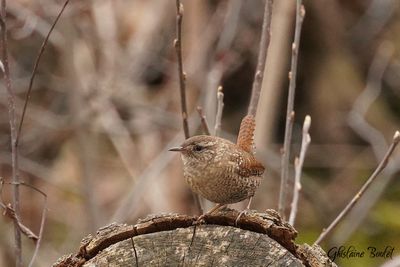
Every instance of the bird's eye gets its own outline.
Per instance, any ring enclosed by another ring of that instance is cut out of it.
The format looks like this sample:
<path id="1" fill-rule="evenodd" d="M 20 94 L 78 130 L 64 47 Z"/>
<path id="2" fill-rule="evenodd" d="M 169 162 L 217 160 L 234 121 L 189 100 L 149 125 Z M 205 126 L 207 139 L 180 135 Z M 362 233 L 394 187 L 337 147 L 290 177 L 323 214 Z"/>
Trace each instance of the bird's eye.
<path id="1" fill-rule="evenodd" d="M 197 152 L 199 152 L 203 150 L 205 148 L 203 146 L 199 145 L 194 145 L 193 150 Z"/>

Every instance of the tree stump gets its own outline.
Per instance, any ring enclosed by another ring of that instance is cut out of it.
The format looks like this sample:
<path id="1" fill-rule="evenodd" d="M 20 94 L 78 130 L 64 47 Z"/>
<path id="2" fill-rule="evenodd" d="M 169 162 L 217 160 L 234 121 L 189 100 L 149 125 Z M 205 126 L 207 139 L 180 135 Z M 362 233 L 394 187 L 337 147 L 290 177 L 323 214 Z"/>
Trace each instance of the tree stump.
<path id="1" fill-rule="evenodd" d="M 295 244 L 294 240 L 297 235 L 296 230 L 287 223 L 282 221 L 276 211 L 268 210 L 264 213 L 252 212 L 241 217 L 236 227 L 235 221 L 239 213 L 235 210 L 228 209 L 216 214 L 206 216 L 204 224 L 192 226 L 197 217 L 177 214 L 163 214 L 153 215 L 141 220 L 135 225 L 118 224 L 114 223 L 100 229 L 94 236 L 90 235 L 83 239 L 78 252 L 62 257 L 52 266 L 56 267 L 123 266 L 312 266 L 336 266 L 319 246 L 299 245 Z"/>

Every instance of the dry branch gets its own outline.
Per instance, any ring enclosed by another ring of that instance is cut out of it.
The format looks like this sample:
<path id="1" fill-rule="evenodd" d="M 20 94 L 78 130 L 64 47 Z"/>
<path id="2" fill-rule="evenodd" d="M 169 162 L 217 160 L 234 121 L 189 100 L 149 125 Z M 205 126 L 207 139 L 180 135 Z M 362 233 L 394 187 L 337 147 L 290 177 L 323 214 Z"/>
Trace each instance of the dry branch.
<path id="1" fill-rule="evenodd" d="M 215 88 L 219 86 L 224 73 L 229 66 L 224 58 L 229 52 L 237 32 L 240 14 L 243 4 L 243 0 L 233 0 L 228 2 L 225 16 L 223 22 L 220 21 L 218 16 L 220 7 L 224 6 L 223 2 L 218 6 L 214 20 L 211 24 L 215 25 L 212 29 L 212 36 L 211 40 L 218 39 L 215 51 L 211 57 L 215 59 L 210 69 L 207 74 L 206 80 L 204 101 L 205 111 L 211 119 L 209 123 L 215 125 L 216 101 L 214 92 Z M 222 29 L 219 29 L 219 25 L 222 25 Z"/>
<path id="2" fill-rule="evenodd" d="M 209 135 L 210 135 L 210 133 L 209 128 L 207 123 L 206 118 L 201 107 L 199 105 L 197 108 L 197 111 L 199 115 L 201 122 L 201 124 L 204 134 Z"/>
<path id="3" fill-rule="evenodd" d="M 0 22 L 2 30 L 2 63 L 6 86 L 9 95 L 8 100 L 9 117 L 10 123 L 12 158 L 12 164 L 13 206 L 1 204 L 5 211 L 4 214 L 14 221 L 15 241 L 15 248 L 16 266 L 22 266 L 22 257 L 21 232 L 36 242 L 35 250 L 29 265 L 32 266 L 40 247 L 43 232 L 47 209 L 47 197 L 45 193 L 34 187 L 24 183 L 20 183 L 19 179 L 18 158 L 18 143 L 26 111 L 27 106 L 32 88 L 38 65 L 41 57 L 47 44 L 49 38 L 56 24 L 69 1 L 67 0 L 64 4 L 45 39 L 43 42 L 34 65 L 24 105 L 20 122 L 18 128 L 16 128 L 15 101 L 15 95 L 11 83 L 11 79 L 8 60 L 6 14 L 6 1 L 2 0 L 1 5 L 1 15 Z M 37 236 L 28 228 L 20 222 L 19 185 L 24 185 L 42 194 L 45 198 L 40 227 L 39 236 Z"/>
<path id="4" fill-rule="evenodd" d="M 167 167 L 174 157 L 174 155 L 168 151 L 169 148 L 178 145 L 182 137 L 181 134 L 178 134 L 168 142 L 162 149 L 160 154 L 148 164 L 148 166 L 144 169 L 136 180 L 135 185 L 125 194 L 123 198 L 118 205 L 114 213 L 110 218 L 110 222 L 121 222 L 133 217 L 137 215 L 141 206 L 143 205 L 143 197 L 147 190 L 149 190 L 149 184 L 157 182 L 157 177 L 159 177 L 161 172 Z"/>
<path id="5" fill-rule="evenodd" d="M 385 73 L 388 69 L 395 50 L 393 44 L 388 41 L 383 41 L 379 46 L 373 58 L 368 71 L 367 81 L 364 89 L 355 100 L 351 110 L 348 115 L 348 125 L 363 139 L 370 144 L 377 162 L 384 156 L 389 146 L 383 134 L 367 120 L 367 114 L 372 105 L 382 93 L 382 82 Z M 346 219 L 341 225 L 335 235 L 335 242 L 341 243 L 345 243 L 349 237 L 358 227 L 374 204 L 376 203 L 388 184 L 394 178 L 393 174 L 399 171 L 398 156 L 395 161 L 386 168 L 383 172 L 383 176 L 379 183 L 376 184 L 373 190 L 366 192 L 365 196 L 354 208 Z"/>
<path id="6" fill-rule="evenodd" d="M 255 120 L 259 99 L 261 92 L 264 70 L 267 57 L 271 34 L 270 29 L 272 16 L 272 12 L 273 0 L 267 0 L 265 4 L 264 11 L 262 30 L 259 48 L 258 60 L 253 82 L 252 87 L 252 92 L 247 115 L 242 119 L 238 135 L 237 141 L 237 145 L 246 151 L 252 153 L 254 152 L 254 142 Z"/>
<path id="7" fill-rule="evenodd" d="M 296 216 L 298 207 L 299 194 L 301 189 L 301 180 L 300 182 L 306 152 L 311 141 L 311 138 L 309 134 L 309 129 L 311 125 L 311 118 L 308 114 L 304 120 L 303 127 L 302 141 L 301 145 L 300 156 L 295 158 L 295 177 L 293 193 L 293 198 L 291 206 L 291 210 L 289 218 L 289 222 L 293 227 L 295 220 Z"/>
<path id="8" fill-rule="evenodd" d="M 36 241 L 40 238 L 35 234 L 16 217 L 15 211 L 11 205 L 12 204 L 7 204 L 7 205 L 3 202 L 1 200 L 0 205 L 0 206 L 3 210 L 3 216 L 5 216 L 12 220 L 13 222 L 17 224 L 20 231 L 28 238 L 34 241 Z"/>
<path id="9" fill-rule="evenodd" d="M 220 135 L 221 127 L 221 123 L 224 105 L 223 98 L 224 100 L 224 94 L 222 88 L 222 86 L 219 86 L 217 92 L 217 110 L 215 122 L 214 133 L 215 136 L 219 136 Z"/>
<path id="10" fill-rule="evenodd" d="M 18 158 L 18 149 L 16 143 L 17 136 L 16 121 L 15 108 L 16 110 L 15 99 L 15 94 L 12 87 L 8 57 L 7 27 L 6 20 L 6 0 L 1 0 L 1 6 L 0 15 L 2 51 L 1 59 L 4 71 L 5 86 L 8 92 L 8 108 L 10 129 L 11 141 L 12 167 L 12 180 L 14 184 L 13 189 L 13 204 L 12 206 L 16 217 L 19 218 L 20 214 L 20 206 L 19 183 Z M 15 253 L 16 267 L 22 266 L 22 256 L 21 235 L 20 228 L 17 222 L 14 220 L 14 230 L 15 248 L 14 246 Z"/>
<path id="11" fill-rule="evenodd" d="M 248 110 L 248 115 L 256 116 L 257 108 L 261 91 L 263 77 L 268 51 L 271 36 L 270 29 L 272 13 L 273 0 L 267 0 L 265 4 L 262 31 L 259 49 L 258 60 L 257 66 L 252 87 L 252 91 L 251 98 Z"/>
<path id="12" fill-rule="evenodd" d="M 176 32 L 177 36 L 174 42 L 174 47 L 175 47 L 178 60 L 178 70 L 180 89 L 181 102 L 182 118 L 184 134 L 186 139 L 190 137 L 188 122 L 188 117 L 186 99 L 186 75 L 183 69 L 182 54 L 182 24 L 184 9 L 182 4 L 180 0 L 176 0 L 176 13 L 177 11 L 176 20 Z M 202 208 L 200 203 L 200 199 L 198 195 L 192 192 L 193 200 L 194 198 L 194 203 L 198 211 L 202 214 Z"/>
<path id="13" fill-rule="evenodd" d="M 18 146 L 19 140 L 21 133 L 22 127 L 24 120 L 26 111 L 33 85 L 34 79 L 35 79 L 40 60 L 49 40 L 50 36 L 52 33 L 56 25 L 62 14 L 69 2 L 69 0 L 66 0 L 55 20 L 52 24 L 49 31 L 46 36 L 40 48 L 39 52 L 35 61 L 33 70 L 30 78 L 28 90 L 26 94 L 22 114 L 18 128 L 18 130 L 16 138 L 16 144 L 14 145 Z"/>
<path id="14" fill-rule="evenodd" d="M 296 84 L 297 68 L 298 55 L 300 42 L 301 30 L 305 14 L 305 10 L 302 4 L 302 0 L 297 0 L 296 15 L 296 20 L 295 33 L 294 40 L 292 46 L 292 52 L 291 69 L 289 73 L 289 78 L 290 82 L 289 87 L 287 108 L 286 119 L 285 131 L 284 144 L 282 151 L 281 168 L 281 185 L 280 189 L 278 210 L 281 215 L 285 218 L 286 199 L 286 195 L 288 188 L 289 165 L 290 155 L 290 147 L 291 143 L 292 133 L 294 118 L 294 101 Z"/>
<path id="15" fill-rule="evenodd" d="M 394 150 L 400 141 L 400 132 L 397 130 L 393 137 L 392 143 L 389 148 L 384 157 L 378 166 L 362 187 L 353 198 L 340 213 L 335 219 L 328 227 L 328 228 L 323 230 L 323 231 L 315 242 L 314 244 L 320 244 L 326 237 L 337 225 L 348 213 L 354 206 L 358 201 L 364 193 L 370 186 L 381 172 L 383 171 L 387 164 Z"/>
<path id="16" fill-rule="evenodd" d="M 386 41 L 384 41 L 379 47 L 373 59 L 368 71 L 367 82 L 365 88 L 356 99 L 348 116 L 348 125 L 362 138 L 370 144 L 377 160 L 383 157 L 388 147 L 388 145 L 382 133 L 371 125 L 366 119 L 367 112 L 382 92 L 382 85 L 381 85 L 383 77 L 389 65 L 394 52 L 394 46 Z"/>
<path id="17" fill-rule="evenodd" d="M 19 185 L 28 187 L 37 192 L 41 194 L 44 198 L 44 202 L 41 219 L 39 233 L 38 235 L 34 234 L 29 228 L 22 223 L 20 219 L 16 215 L 15 211 L 10 204 L 6 205 L 2 199 L 2 190 L 5 183 L 1 177 L 0 180 L 0 205 L 4 210 L 3 215 L 13 220 L 16 225 L 18 225 L 20 231 L 28 238 L 35 242 L 35 248 L 34 253 L 29 264 L 29 267 L 33 266 L 36 257 L 40 247 L 43 234 L 44 226 L 47 214 L 47 196 L 44 192 L 33 186 L 29 184 L 23 182 L 19 183 Z M 15 183 L 6 183 L 12 185 Z"/>
<path id="18" fill-rule="evenodd" d="M 177 11 L 176 20 L 176 32 L 177 36 L 174 42 L 174 48 L 175 46 L 178 62 L 178 70 L 180 90 L 181 109 L 182 113 L 183 128 L 186 139 L 190 137 L 188 124 L 187 117 L 188 117 L 186 99 L 186 75 L 183 70 L 182 53 L 182 22 L 184 9 L 182 4 L 180 0 L 176 0 L 176 13 Z"/>
<path id="19" fill-rule="evenodd" d="M 25 183 L 21 183 L 21 185 L 24 185 L 34 190 L 39 193 L 44 197 L 44 201 L 43 206 L 41 219 L 39 232 L 37 241 L 36 242 L 34 253 L 29 264 L 29 267 L 32 267 L 38 253 L 41 243 L 43 236 L 44 227 L 47 215 L 47 195 L 42 191 L 31 185 Z"/>

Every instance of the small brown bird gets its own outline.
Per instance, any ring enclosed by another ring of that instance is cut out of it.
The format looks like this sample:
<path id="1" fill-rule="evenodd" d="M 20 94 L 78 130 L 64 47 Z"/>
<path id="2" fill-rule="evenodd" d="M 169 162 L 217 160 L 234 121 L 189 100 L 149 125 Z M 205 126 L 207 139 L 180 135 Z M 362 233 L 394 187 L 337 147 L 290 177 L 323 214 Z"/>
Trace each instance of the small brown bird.
<path id="1" fill-rule="evenodd" d="M 186 181 L 193 191 L 206 199 L 218 204 L 212 209 L 205 214 L 209 214 L 222 207 L 228 204 L 236 203 L 254 196 L 256 190 L 260 185 L 264 168 L 262 164 L 250 153 L 244 150 L 239 146 L 225 139 L 213 136 L 203 135 L 198 135 L 187 139 L 180 147 L 171 148 L 170 151 L 180 151 L 183 164 L 183 170 Z"/>

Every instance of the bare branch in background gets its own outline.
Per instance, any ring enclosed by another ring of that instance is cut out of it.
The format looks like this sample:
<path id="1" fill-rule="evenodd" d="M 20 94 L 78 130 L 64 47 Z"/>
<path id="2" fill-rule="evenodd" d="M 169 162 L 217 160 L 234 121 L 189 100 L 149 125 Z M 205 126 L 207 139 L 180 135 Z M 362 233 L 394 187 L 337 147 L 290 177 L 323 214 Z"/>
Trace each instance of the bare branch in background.
<path id="1" fill-rule="evenodd" d="M 177 14 L 176 19 L 176 38 L 174 41 L 174 45 L 176 50 L 178 61 L 178 70 L 180 87 L 181 105 L 183 126 L 184 134 L 186 139 L 190 137 L 188 122 L 188 117 L 186 99 L 186 75 L 183 69 L 182 54 L 182 22 L 184 10 L 183 6 L 180 0 L 176 0 L 176 10 Z M 202 214 L 202 208 L 200 202 L 199 195 L 192 193 L 195 205 L 198 211 Z"/>
<path id="2" fill-rule="evenodd" d="M 22 127 L 24 120 L 26 111 L 33 85 L 34 79 L 36 76 L 38 66 L 43 53 L 46 47 L 51 34 L 66 7 L 70 0 L 66 0 L 55 20 L 51 26 L 51 27 L 42 44 L 34 64 L 34 67 L 31 76 L 27 93 L 26 94 L 22 114 L 20 121 L 16 138 L 16 144 L 14 145 L 18 146 L 19 140 L 21 133 Z"/>
<path id="3" fill-rule="evenodd" d="M 125 221 L 129 218 L 133 218 L 137 216 L 144 204 L 143 199 L 145 194 L 149 188 L 150 184 L 156 183 L 158 178 L 164 169 L 165 169 L 175 156 L 174 154 L 169 152 L 168 149 L 172 147 L 176 146 L 181 143 L 182 136 L 179 132 L 175 137 L 170 140 L 160 151 L 156 158 L 153 159 L 140 174 L 136 179 L 134 186 L 132 186 L 128 193 L 125 193 L 123 198 L 117 206 L 116 210 L 110 218 L 109 223 L 116 222 L 121 222 Z M 192 120 L 193 122 L 192 128 L 196 129 L 199 125 L 198 120 Z M 196 205 L 196 209 L 198 208 Z"/>
<path id="4" fill-rule="evenodd" d="M 285 86 L 287 79 L 287 67 L 292 53 L 286 53 L 289 51 L 293 41 L 293 28 L 295 17 L 288 14 L 295 14 L 296 6 L 292 0 L 275 1 L 271 25 L 271 33 L 273 37 L 270 44 L 268 57 L 264 74 L 264 80 L 262 86 L 262 92 L 260 96 L 260 104 L 257 111 L 256 123 L 257 127 L 255 131 L 255 142 L 259 146 L 264 147 L 276 142 L 273 139 L 275 135 L 274 129 L 278 123 L 281 112 L 280 106 L 283 104 L 281 100 L 287 93 L 281 89 Z"/>
<path id="5" fill-rule="evenodd" d="M 5 216 L 12 220 L 19 228 L 20 231 L 28 238 L 34 241 L 36 241 L 40 238 L 35 234 L 26 226 L 22 223 L 16 215 L 15 211 L 11 205 L 12 204 L 5 204 L 3 200 L 2 199 L 3 186 L 5 183 L 3 179 L 4 178 L 0 178 L 0 207 L 3 208 L 3 216 Z M 9 184 L 13 184 L 11 183 L 6 183 Z"/>
<path id="6" fill-rule="evenodd" d="M 182 53 L 182 22 L 184 9 L 182 4 L 180 0 L 176 0 L 176 10 L 177 14 L 176 19 L 176 38 L 174 41 L 174 45 L 176 50 L 178 62 L 178 70 L 180 90 L 181 104 L 182 117 L 183 123 L 183 128 L 186 139 L 190 137 L 188 124 L 187 117 L 188 117 L 186 101 L 186 75 L 183 70 Z"/>
<path id="7" fill-rule="evenodd" d="M 373 103 L 380 96 L 382 89 L 382 81 L 384 74 L 390 63 L 394 52 L 394 46 L 388 41 L 383 41 L 379 47 L 373 59 L 368 72 L 367 81 L 365 88 L 357 98 L 354 103 L 351 111 L 348 116 L 348 125 L 363 139 L 369 143 L 373 151 L 377 161 L 384 157 L 388 145 L 383 134 L 368 122 L 366 118 L 367 113 Z M 383 172 L 383 176 L 372 189 L 366 192 L 366 195 L 352 211 L 347 218 L 338 229 L 334 237 L 335 242 L 344 243 L 349 237 L 358 227 L 373 206 L 378 200 L 384 191 L 385 188 L 392 178 L 394 173 L 399 170 L 398 157 L 395 162 L 389 163 L 388 167 Z"/>
<path id="8" fill-rule="evenodd" d="M 113 145 L 122 164 L 135 184 L 138 172 L 137 168 L 140 163 L 134 141 L 129 130 L 120 115 L 116 104 L 112 100 L 113 90 L 109 89 L 115 87 L 117 75 L 116 70 L 118 54 L 117 33 L 118 30 L 116 20 L 115 7 L 110 1 L 105 1 L 100 3 L 91 2 L 91 8 L 95 25 L 95 30 L 101 43 L 102 50 L 101 63 L 97 72 L 94 67 L 91 71 L 97 75 L 96 84 L 90 83 L 86 84 L 87 93 L 93 94 L 89 101 L 92 110 L 94 110 L 102 128 Z M 91 136 L 90 132 L 84 126 L 77 130 L 76 140 L 81 149 L 79 157 L 81 158 L 82 182 L 81 184 L 85 199 L 85 205 L 88 210 L 87 216 L 89 229 L 93 232 L 102 224 L 102 210 L 99 206 L 98 197 L 96 193 L 96 178 L 93 174 L 96 168 L 90 159 L 90 155 L 98 146 L 90 142 L 86 139 Z M 85 97 L 76 92 L 71 95 L 73 99 L 78 94 L 77 100 L 72 100 L 73 109 L 78 110 L 80 107 L 85 105 Z M 80 79 L 84 81 L 86 72 L 84 70 L 76 72 Z M 80 116 L 79 111 L 75 115 L 76 119 Z M 105 16 L 108 20 L 103 20 Z"/>
<path id="9" fill-rule="evenodd" d="M 33 186 L 22 182 L 21 185 L 27 186 L 28 187 L 34 190 L 39 193 L 43 196 L 44 200 L 42 211 L 40 226 L 38 237 L 38 238 L 36 241 L 35 250 L 33 255 L 29 264 L 29 267 L 32 267 L 38 253 L 41 243 L 43 236 L 44 225 L 46 220 L 47 214 L 47 209 L 48 211 L 47 205 L 48 207 L 47 200 L 47 194 Z"/>
<path id="10" fill-rule="evenodd" d="M 221 123 L 224 105 L 223 98 L 224 100 L 224 95 L 223 91 L 222 86 L 220 86 L 218 87 L 217 96 L 217 110 L 215 124 L 214 130 L 214 134 L 215 136 L 219 136 L 220 135 L 221 127 Z"/>
<path id="11" fill-rule="evenodd" d="M 296 20 L 295 33 L 294 40 L 292 46 L 292 52 L 291 69 L 289 73 L 289 80 L 290 82 L 289 87 L 287 107 L 286 120 L 285 130 L 284 145 L 282 150 L 281 169 L 281 184 L 280 189 L 278 211 L 283 218 L 285 218 L 286 198 L 288 187 L 289 166 L 290 154 L 290 148 L 292 136 L 293 123 L 294 119 L 294 101 L 296 85 L 297 69 L 297 65 L 300 41 L 301 31 L 304 18 L 305 14 L 305 10 L 302 4 L 302 0 L 297 0 L 296 13 Z"/>
<path id="12" fill-rule="evenodd" d="M 228 2 L 228 9 L 224 21 L 224 26 L 217 44 L 216 51 L 217 54 L 226 53 L 229 48 L 234 40 L 237 30 L 240 14 L 241 9 L 244 1 L 238 0 L 233 0 Z"/>
<path id="13" fill-rule="evenodd" d="M 323 230 L 323 231 L 315 242 L 314 244 L 320 244 L 326 237 L 348 213 L 362 196 L 366 190 L 367 190 L 377 177 L 384 169 L 387 165 L 390 158 L 394 150 L 400 141 L 400 132 L 396 131 L 393 137 L 392 143 L 389 148 L 382 160 L 376 169 L 368 179 L 362 187 L 353 198 L 335 219 L 328 227 L 328 228 Z"/>
<path id="14" fill-rule="evenodd" d="M 34 32 L 41 36 L 41 37 L 45 38 L 48 34 L 52 25 L 45 19 L 41 17 L 39 13 L 31 10 L 24 4 L 20 1 L 12 1 L 7 4 L 8 12 L 21 21 L 24 21 L 24 25 L 22 29 L 16 32 L 11 33 L 13 37 L 18 40 L 24 39 Z M 53 31 L 48 41 L 56 47 L 61 46 L 63 42 L 63 37 L 60 32 Z"/>
<path id="15" fill-rule="evenodd" d="M 258 61 L 256 69 L 252 86 L 252 92 L 247 115 L 242 119 L 237 139 L 237 145 L 246 151 L 250 153 L 254 153 L 254 142 L 255 120 L 259 99 L 261 92 L 264 71 L 267 58 L 269 44 L 271 35 L 270 30 L 272 16 L 272 12 L 273 0 L 267 0 L 265 4 L 261 37 L 259 48 Z"/>
<path id="16" fill-rule="evenodd" d="M 384 41 L 379 47 L 370 67 L 367 79 L 367 83 L 364 91 L 357 97 L 349 114 L 348 119 L 348 124 L 352 129 L 372 146 L 376 159 L 379 159 L 383 157 L 388 146 L 383 135 L 366 121 L 366 114 L 374 101 L 378 98 L 381 93 L 382 89 L 381 85 L 383 76 L 389 64 L 395 49 L 392 44 Z"/>
<path id="17" fill-rule="evenodd" d="M 224 18 L 222 30 L 212 31 L 213 38 L 218 39 L 215 51 L 211 58 L 215 59 L 210 69 L 207 74 L 205 86 L 205 93 L 204 102 L 205 112 L 208 116 L 210 125 L 215 125 L 216 104 L 216 100 L 214 90 L 221 84 L 221 80 L 225 71 L 229 68 L 229 65 L 225 59 L 229 54 L 238 29 L 238 25 L 243 4 L 243 0 L 233 0 L 227 2 L 228 8 L 227 6 L 226 14 Z M 216 26 L 211 29 L 219 28 L 215 27 L 221 24 L 219 20 L 214 18 L 215 22 L 212 23 Z M 218 14 L 221 5 L 221 3 L 216 12 Z"/>
<path id="18" fill-rule="evenodd" d="M 200 117 L 202 129 L 203 129 L 204 134 L 209 135 L 210 135 L 209 127 L 208 126 L 205 115 L 204 116 L 203 110 L 199 105 L 197 108 L 197 111 Z"/>
<path id="19" fill-rule="evenodd" d="M 122 222 L 127 220 L 128 218 L 133 217 L 138 214 L 140 206 L 144 204 L 142 200 L 144 194 L 148 188 L 149 183 L 155 183 L 157 178 L 160 174 L 168 165 L 171 162 L 175 155 L 169 152 L 168 149 L 179 144 L 182 137 L 181 134 L 179 134 L 174 138 L 163 148 L 158 156 L 147 166 L 136 180 L 134 186 L 132 186 L 130 191 L 126 193 L 124 197 L 118 205 L 114 213 L 110 218 L 110 223 L 115 222 Z"/>
<path id="20" fill-rule="evenodd" d="M 252 90 L 250 102 L 248 108 L 248 112 L 246 116 L 242 119 L 240 126 L 236 144 L 242 149 L 254 155 L 255 150 L 254 139 L 254 135 L 256 123 L 255 118 L 260 97 L 265 67 L 271 35 L 271 28 L 272 12 L 273 0 L 267 0 L 265 3 L 264 10 L 263 21 L 261 33 L 261 37 L 259 47 L 258 60 L 253 82 L 252 86 Z M 253 197 L 250 197 L 245 210 L 249 210 Z M 239 219 L 242 213 L 241 213 L 238 218 Z"/>
<path id="21" fill-rule="evenodd" d="M 365 45 L 369 44 L 376 36 L 380 34 L 391 18 L 396 14 L 395 12 L 398 3 L 394 0 L 388 0 L 384 1 L 378 0 L 370 0 L 368 6 L 364 13 L 358 20 L 355 24 L 355 26 L 351 29 L 350 33 L 358 43 Z"/>
<path id="22" fill-rule="evenodd" d="M 23 110 L 21 121 L 17 130 L 16 126 L 15 103 L 15 95 L 11 83 L 11 79 L 8 59 L 7 38 L 6 15 L 6 1 L 2 0 L 1 5 L 1 20 L 0 20 L 2 31 L 2 63 L 5 81 L 8 94 L 8 103 L 11 138 L 11 144 L 13 192 L 13 207 L 6 206 L 6 214 L 14 218 L 15 244 L 15 248 L 16 266 L 22 266 L 22 255 L 21 236 L 21 232 L 34 239 L 37 238 L 39 244 L 36 247 L 34 256 L 31 262 L 33 262 L 40 244 L 41 234 L 40 234 L 38 238 L 34 235 L 32 237 L 30 230 L 20 223 L 19 217 L 20 217 L 19 175 L 18 168 L 18 141 L 26 109 L 33 83 L 33 81 L 38 65 L 41 56 L 47 43 L 52 30 L 69 0 L 67 0 L 59 14 L 43 44 L 36 60 Z M 45 210 L 42 218 L 44 224 Z M 42 225 L 41 227 L 41 232 L 42 234 Z"/>
<path id="23" fill-rule="evenodd" d="M 4 68 L 4 72 L 5 86 L 8 92 L 8 107 L 11 142 L 12 164 L 12 180 L 14 184 L 13 187 L 13 204 L 12 206 L 15 213 L 16 218 L 20 218 L 20 206 L 19 183 L 18 158 L 18 149 L 16 145 L 17 132 L 16 125 L 16 120 L 15 111 L 16 107 L 15 102 L 15 95 L 12 87 L 8 57 L 7 27 L 6 22 L 6 0 L 1 0 L 1 7 L 0 13 L 1 17 L 0 19 L 1 29 L 1 43 L 2 49 L 1 60 Z M 22 266 L 22 256 L 21 235 L 21 231 L 17 221 L 14 221 L 15 255 L 16 267 Z"/>
<path id="24" fill-rule="evenodd" d="M 27 184 L 23 182 L 19 183 L 19 185 L 28 187 L 44 196 L 44 202 L 42 212 L 40 227 L 38 235 L 34 234 L 28 227 L 24 225 L 16 215 L 14 210 L 9 203 L 7 206 L 2 199 L 2 193 L 3 185 L 5 184 L 4 180 L 0 177 L 0 205 L 4 210 L 3 215 L 7 216 L 17 224 L 21 232 L 27 237 L 35 242 L 35 250 L 28 267 L 32 267 L 40 247 L 43 234 L 44 226 L 47 214 L 47 195 L 42 191 L 31 185 Z M 15 183 L 6 183 L 12 185 Z"/>
<path id="25" fill-rule="evenodd" d="M 248 115 L 256 116 L 257 108 L 261 91 L 262 84 L 264 71 L 265 67 L 271 35 L 270 30 L 271 23 L 272 13 L 273 0 L 267 0 L 265 4 L 262 31 L 259 49 L 258 60 L 257 66 L 252 87 L 252 92 L 249 106 L 248 111 Z"/>
<path id="26" fill-rule="evenodd" d="M 2 38 L 2 62 L 4 71 L 4 75 L 6 83 L 6 87 L 9 94 L 8 101 L 11 136 L 13 183 L 13 207 L 8 205 L 3 207 L 5 209 L 5 213 L 14 220 L 15 238 L 15 248 L 16 266 L 22 266 L 22 257 L 21 232 L 36 241 L 35 251 L 29 266 L 32 266 L 39 249 L 42 237 L 47 208 L 47 196 L 40 190 L 32 186 L 25 184 L 19 182 L 18 163 L 18 143 L 24 119 L 27 106 L 32 88 L 38 65 L 52 31 L 69 1 L 69 0 L 66 1 L 53 24 L 41 47 L 34 65 L 23 109 L 21 118 L 18 129 L 16 127 L 15 104 L 15 95 L 12 88 L 11 81 L 8 59 L 7 42 L 6 11 L 6 1 L 2 0 L 1 5 L 1 16 Z M 26 227 L 20 222 L 19 185 L 25 185 L 44 195 L 45 199 L 44 207 L 42 213 L 42 217 L 39 235 L 39 237 L 32 233 L 29 228 Z"/>
<path id="27" fill-rule="evenodd" d="M 309 145 L 311 141 L 311 138 L 309 134 L 309 130 L 311 125 L 311 118 L 308 114 L 305 118 L 303 125 L 302 141 L 301 145 L 300 156 L 295 158 L 295 178 L 294 185 L 293 198 L 291 206 L 291 212 L 289 218 L 289 222 L 293 227 L 295 220 L 296 216 L 298 207 L 299 195 L 301 188 L 301 175 L 306 153 Z"/>

